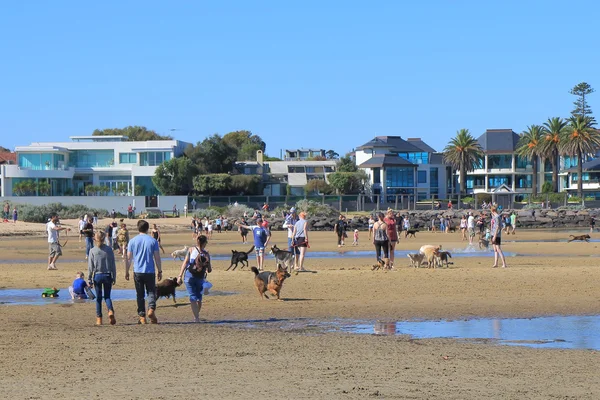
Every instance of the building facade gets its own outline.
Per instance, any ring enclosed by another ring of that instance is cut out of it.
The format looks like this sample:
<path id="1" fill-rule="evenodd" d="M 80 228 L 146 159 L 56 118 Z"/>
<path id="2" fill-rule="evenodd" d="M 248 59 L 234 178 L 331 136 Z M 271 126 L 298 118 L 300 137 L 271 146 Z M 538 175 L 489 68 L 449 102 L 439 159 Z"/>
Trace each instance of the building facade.
<path id="1" fill-rule="evenodd" d="M 302 149 L 294 149 L 290 150 L 290 149 L 285 150 L 285 154 L 284 161 L 304 161 L 312 159 L 316 157 L 321 157 L 326 158 L 326 151 L 323 149 L 306 149 L 300 148 Z"/>
<path id="2" fill-rule="evenodd" d="M 358 167 L 366 172 L 369 178 L 369 194 L 378 195 L 387 202 L 391 202 L 396 195 L 408 195 L 419 200 L 446 198 L 453 193 L 453 181 L 451 168 L 443 163 L 442 154 L 437 152 L 419 138 L 409 138 L 405 140 L 398 136 L 378 136 L 355 149 L 355 160 Z"/>
<path id="3" fill-rule="evenodd" d="M 73 136 L 70 142 L 38 142 L 25 146 L 16 147 L 16 164 L 0 166 L 1 196 L 29 195 L 74 196 L 85 195 L 88 187 L 103 187 L 106 195 L 153 196 L 159 194 L 151 180 L 157 166 L 163 162 L 182 155 L 187 143 L 176 140 L 142 141 L 127 141 L 125 136 Z"/>

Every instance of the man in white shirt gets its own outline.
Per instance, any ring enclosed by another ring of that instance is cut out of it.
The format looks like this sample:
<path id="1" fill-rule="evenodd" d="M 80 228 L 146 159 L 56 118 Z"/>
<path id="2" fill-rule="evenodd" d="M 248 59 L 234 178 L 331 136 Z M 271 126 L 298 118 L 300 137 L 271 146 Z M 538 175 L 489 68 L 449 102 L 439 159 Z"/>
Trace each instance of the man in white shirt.
<path id="1" fill-rule="evenodd" d="M 61 227 L 57 225 L 59 219 L 57 214 L 53 213 L 51 216 L 50 220 L 47 224 L 47 228 L 49 248 L 48 270 L 57 270 L 56 264 L 55 264 L 57 260 L 62 254 L 61 246 L 59 242 L 59 231 L 65 230 L 69 232 L 71 228 Z"/>
<path id="2" fill-rule="evenodd" d="M 469 244 L 472 245 L 473 243 L 473 239 L 475 235 L 475 219 L 472 212 L 469 212 L 469 216 L 467 220 L 467 228 L 469 240 Z"/>
<path id="3" fill-rule="evenodd" d="M 85 221 L 83 216 L 81 216 L 79 221 L 78 224 L 79 238 L 79 242 L 81 242 L 83 235 L 83 230 L 85 225 L 87 221 L 86 220 Z"/>

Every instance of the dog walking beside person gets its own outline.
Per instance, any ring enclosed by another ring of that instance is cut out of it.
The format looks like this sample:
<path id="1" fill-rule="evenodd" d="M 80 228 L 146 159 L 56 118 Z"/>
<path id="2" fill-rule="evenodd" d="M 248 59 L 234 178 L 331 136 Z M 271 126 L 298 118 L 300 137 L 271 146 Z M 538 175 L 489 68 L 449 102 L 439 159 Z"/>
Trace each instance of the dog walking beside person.
<path id="1" fill-rule="evenodd" d="M 295 223 L 293 231 L 293 235 L 294 247 L 298 248 L 299 252 L 299 255 L 295 257 L 294 262 L 296 271 L 307 271 L 304 267 L 304 262 L 308 245 L 308 229 L 305 212 L 300 212 L 299 216 L 299 220 Z"/>
<path id="2" fill-rule="evenodd" d="M 48 235 L 49 251 L 48 266 L 47 270 L 57 270 L 56 262 L 62 254 L 62 247 L 59 241 L 59 232 L 65 230 L 69 232 L 71 228 L 62 227 L 57 225 L 59 220 L 59 216 L 55 213 L 51 215 L 50 220 L 47 224 L 46 228 Z"/>
<path id="3" fill-rule="evenodd" d="M 196 241 L 198 245 L 189 250 L 182 264 L 177 280 L 178 285 L 184 281 L 189 295 L 190 305 L 194 318 L 194 322 L 200 322 L 199 315 L 201 310 L 204 286 L 207 274 L 212 272 L 210 256 L 206 248 L 209 239 L 204 235 L 199 235 Z M 194 268 L 198 264 L 197 261 L 200 256 L 200 269 Z"/>
<path id="4" fill-rule="evenodd" d="M 139 235 L 130 240 L 127 247 L 127 253 L 125 271 L 125 279 L 130 280 L 129 269 L 133 261 L 134 282 L 136 291 L 137 309 L 139 320 L 138 324 L 146 324 L 146 311 L 145 296 L 148 295 L 148 309 L 147 316 L 151 323 L 155 324 L 159 322 L 155 314 L 156 304 L 156 270 L 157 272 L 158 281 L 162 280 L 162 269 L 159 246 L 157 241 L 148 234 L 149 228 L 148 222 L 144 220 L 139 220 L 137 224 Z"/>
<path id="5" fill-rule="evenodd" d="M 88 262 L 88 276 L 89 286 L 95 288 L 96 298 L 96 325 L 102 325 L 102 300 L 104 299 L 107 307 L 109 320 L 111 325 L 115 325 L 116 321 L 111 296 L 112 287 L 116 282 L 116 263 L 114 253 L 111 247 L 105 244 L 106 234 L 101 231 L 97 231 L 94 237 L 94 242 L 95 246 L 90 251 Z"/>
<path id="6" fill-rule="evenodd" d="M 501 246 L 502 222 L 502 217 L 498 213 L 496 206 L 491 206 L 491 224 L 490 228 L 492 237 L 492 242 L 494 253 L 494 265 L 491 267 L 495 268 L 498 267 L 498 258 L 500 257 L 502 264 L 502 268 L 507 268 L 506 264 L 505 257 L 502 251 Z"/>

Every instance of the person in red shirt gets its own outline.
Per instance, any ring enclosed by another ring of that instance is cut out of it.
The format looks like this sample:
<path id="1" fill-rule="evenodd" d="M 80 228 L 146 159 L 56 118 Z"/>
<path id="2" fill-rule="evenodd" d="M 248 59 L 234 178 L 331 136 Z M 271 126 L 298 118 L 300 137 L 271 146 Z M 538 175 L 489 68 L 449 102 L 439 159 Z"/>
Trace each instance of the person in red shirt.
<path id="1" fill-rule="evenodd" d="M 399 242 L 399 237 L 397 228 L 396 221 L 393 210 L 389 209 L 388 208 L 386 217 L 384 219 L 385 224 L 387 225 L 387 231 L 389 247 L 389 253 L 390 267 L 394 267 L 394 253 L 396 244 Z"/>

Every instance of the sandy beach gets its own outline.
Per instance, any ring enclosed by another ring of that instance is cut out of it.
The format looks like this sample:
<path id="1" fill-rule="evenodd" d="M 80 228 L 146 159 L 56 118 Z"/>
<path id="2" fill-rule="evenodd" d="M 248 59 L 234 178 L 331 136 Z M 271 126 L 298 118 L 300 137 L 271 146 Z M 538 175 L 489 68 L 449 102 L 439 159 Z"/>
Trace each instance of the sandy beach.
<path id="1" fill-rule="evenodd" d="M 335 320 L 400 321 L 418 319 L 460 319 L 484 317 L 533 317 L 555 315 L 598 315 L 600 308 L 598 257 L 598 242 L 565 242 L 571 232 L 517 231 L 517 235 L 505 235 L 503 249 L 513 255 L 507 258 L 508 269 L 492 269 L 492 252 L 482 252 L 473 257 L 454 257 L 450 269 L 411 268 L 405 255 L 396 260 L 396 272 L 370 271 L 376 257 L 367 232 L 360 232 L 360 246 L 345 246 L 341 252 L 369 251 L 361 256 L 310 257 L 313 252 L 338 252 L 334 232 L 312 232 L 306 267 L 318 273 L 302 273 L 285 281 L 281 302 L 260 299 L 253 285 L 253 274 L 247 269 L 226 272 L 229 260 L 213 260 L 214 271 L 209 277 L 216 291 L 233 292 L 228 296 L 206 296 L 202 311 L 203 323 L 193 324 L 185 290 L 178 291 L 178 307 L 169 299 L 159 299 L 157 311 L 159 326 L 136 326 L 135 301 L 115 301 L 118 325 L 94 327 L 95 311 L 93 302 L 36 306 L 0 305 L 0 341 L 5 362 L 0 365 L 1 398 L 79 398 L 81 393 L 89 393 L 89 397 L 138 399 L 157 398 L 248 398 L 254 396 L 318 399 L 371 397 L 409 399 L 541 399 L 556 398 L 597 399 L 600 395 L 597 373 L 598 351 L 546 349 L 501 345 L 490 340 L 418 339 L 407 336 L 362 335 L 324 329 L 326 323 Z M 0 224 L 0 288 L 20 288 L 69 287 L 76 271 L 86 269 L 84 246 L 73 233 L 55 272 L 46 270 L 47 246 L 43 224 Z M 176 276 L 182 263 L 169 258 L 170 251 L 193 244 L 186 219 L 157 220 L 163 230 L 163 245 L 167 254 L 163 263 L 164 277 Z M 459 234 L 419 232 L 416 238 L 402 238 L 397 250 L 417 251 L 422 244 L 441 244 L 445 250 L 464 251 L 466 245 Z M 247 251 L 251 246 L 242 244 L 237 231 L 214 235 L 207 249 L 214 255 L 230 255 L 232 249 Z M 133 283 L 124 280 L 124 266 L 120 263 L 116 289 L 133 289 Z M 273 232 L 272 244 L 285 245 L 285 232 Z M 267 257 L 267 269 L 274 269 L 274 258 Z M 313 325 L 293 323 L 306 320 L 314 321 Z M 75 221 L 62 221 L 66 225 L 75 226 Z M 249 265 L 256 265 L 252 254 Z"/>

